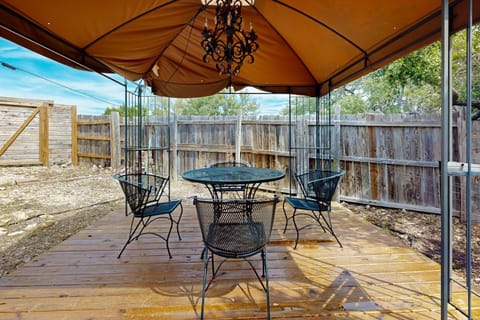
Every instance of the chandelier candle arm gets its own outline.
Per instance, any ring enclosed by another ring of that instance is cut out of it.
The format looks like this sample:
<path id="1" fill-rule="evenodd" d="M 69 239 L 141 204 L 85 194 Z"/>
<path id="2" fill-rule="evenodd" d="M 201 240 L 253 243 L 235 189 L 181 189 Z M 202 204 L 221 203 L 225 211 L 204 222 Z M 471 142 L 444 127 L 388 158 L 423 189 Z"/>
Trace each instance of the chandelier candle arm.
<path id="1" fill-rule="evenodd" d="M 218 0 L 216 8 L 215 23 L 214 31 L 208 28 L 208 19 L 205 20 L 204 28 L 201 34 L 203 38 L 201 45 L 204 51 L 203 61 L 208 64 L 212 59 L 219 74 L 226 74 L 229 76 L 238 75 L 244 62 L 252 64 L 254 61 L 253 53 L 259 48 L 257 41 L 258 37 L 254 30 L 252 21 L 250 24 L 250 32 L 244 33 L 244 22 L 241 14 L 242 4 L 242 0 Z"/>

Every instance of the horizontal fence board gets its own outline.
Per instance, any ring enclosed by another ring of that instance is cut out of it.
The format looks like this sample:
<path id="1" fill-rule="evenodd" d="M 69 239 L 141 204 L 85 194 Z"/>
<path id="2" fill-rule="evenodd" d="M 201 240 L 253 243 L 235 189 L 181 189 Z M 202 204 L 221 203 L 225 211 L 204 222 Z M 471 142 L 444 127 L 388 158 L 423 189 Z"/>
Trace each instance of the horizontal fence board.
<path id="1" fill-rule="evenodd" d="M 78 137 L 77 138 L 78 142 L 83 141 L 84 144 L 87 144 L 91 142 L 98 141 L 110 141 L 110 136 L 105 136 L 105 135 L 101 133 L 97 135 L 87 136 L 86 136 L 82 133 L 78 133 Z"/>
<path id="2" fill-rule="evenodd" d="M 82 158 L 100 159 L 110 159 L 111 157 L 110 155 L 92 154 L 78 152 L 78 156 Z"/>

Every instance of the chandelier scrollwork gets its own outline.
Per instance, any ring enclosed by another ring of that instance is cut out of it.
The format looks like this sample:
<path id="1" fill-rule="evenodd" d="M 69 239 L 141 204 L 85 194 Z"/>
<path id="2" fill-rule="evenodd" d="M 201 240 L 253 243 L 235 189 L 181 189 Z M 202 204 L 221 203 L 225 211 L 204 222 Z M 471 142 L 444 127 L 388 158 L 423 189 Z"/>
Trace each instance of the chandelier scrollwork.
<path id="1" fill-rule="evenodd" d="M 251 64 L 255 61 L 253 54 L 259 47 L 257 41 L 258 37 L 253 29 L 253 25 L 250 21 L 249 31 L 245 33 L 243 17 L 241 16 L 242 0 L 217 0 L 214 31 L 208 28 L 208 21 L 206 18 L 204 28 L 201 34 L 203 38 L 201 45 L 204 51 L 203 62 L 208 63 L 212 60 L 216 63 L 216 68 L 220 74 L 226 74 L 229 76 L 238 75 L 244 62 Z"/>

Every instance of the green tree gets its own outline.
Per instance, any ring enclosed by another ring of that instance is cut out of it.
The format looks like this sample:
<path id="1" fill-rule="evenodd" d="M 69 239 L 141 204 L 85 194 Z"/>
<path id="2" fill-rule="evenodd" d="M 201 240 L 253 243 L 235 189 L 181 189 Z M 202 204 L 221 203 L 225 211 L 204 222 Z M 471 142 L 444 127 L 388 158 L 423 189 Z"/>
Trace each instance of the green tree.
<path id="1" fill-rule="evenodd" d="M 347 94 L 343 96 L 337 101 L 337 102 L 341 109 L 340 109 L 342 113 L 347 114 L 355 114 L 364 113 L 368 112 L 368 106 L 366 102 L 358 95 L 352 94 Z"/>
<path id="2" fill-rule="evenodd" d="M 315 114 L 316 110 L 316 98 L 314 97 L 307 97 L 299 96 L 297 97 L 293 97 L 291 101 L 291 111 L 292 115 L 300 115 Z M 288 115 L 290 111 L 289 110 L 289 106 L 286 106 L 281 109 L 280 114 L 284 115 Z"/>
<path id="3" fill-rule="evenodd" d="M 125 105 L 122 105 L 118 107 L 109 107 L 104 110 L 103 115 L 109 115 L 113 112 L 118 112 L 120 116 L 120 117 L 124 117 L 126 113 L 127 117 L 136 117 L 138 114 L 138 107 L 136 106 L 131 106 L 127 108 L 126 109 Z M 145 107 L 143 107 L 142 110 L 143 111 L 142 115 L 144 116 L 148 115 L 148 109 Z"/>
<path id="4" fill-rule="evenodd" d="M 394 113 L 401 112 L 417 112 L 434 113 L 440 111 L 440 101 L 441 61 L 440 42 L 435 42 L 400 59 L 339 89 L 335 90 L 331 96 L 335 97 L 333 103 L 340 103 L 343 113 L 368 112 Z M 455 34 L 452 38 L 452 81 L 453 89 L 457 92 L 459 101 L 464 103 L 466 94 L 466 34 L 465 30 Z M 480 101 L 480 25 L 475 25 L 472 34 L 472 97 L 474 101 Z"/>
<path id="5" fill-rule="evenodd" d="M 124 112 L 124 106 L 122 105 L 118 107 L 108 107 L 104 110 L 103 115 L 109 115 L 113 112 L 119 112 L 121 116 Z"/>
<path id="6" fill-rule="evenodd" d="M 462 30 L 455 35 L 452 39 L 452 71 L 453 75 L 452 84 L 454 89 L 458 95 L 458 100 L 462 102 L 466 102 L 466 76 L 467 70 L 466 57 L 467 53 L 466 42 L 466 31 Z M 472 100 L 480 101 L 480 25 L 474 25 L 472 32 Z"/>
<path id="7" fill-rule="evenodd" d="M 440 103 L 439 87 L 440 83 L 440 45 L 438 42 L 414 52 L 382 68 L 335 90 L 331 94 L 331 105 L 339 105 L 343 114 L 368 113 L 430 112 L 439 111 Z M 298 100 L 292 106 L 292 114 L 311 114 L 315 112 L 315 104 L 308 100 Z M 288 107 L 283 107 L 281 114 L 288 114 Z"/>
<path id="8" fill-rule="evenodd" d="M 365 91 L 368 92 L 367 101 L 371 109 L 378 112 L 388 113 L 397 112 L 424 112 L 432 109 L 432 105 L 438 109 L 440 105 L 439 94 L 441 60 L 440 51 L 440 42 L 436 43 L 411 53 L 404 57 L 395 61 L 381 69 L 373 73 L 365 79 Z"/>
<path id="9" fill-rule="evenodd" d="M 232 94 L 222 91 L 221 93 L 206 97 L 197 98 L 177 99 L 175 103 L 175 109 L 177 114 L 184 115 L 223 116 L 238 114 L 239 109 L 241 109 L 243 114 L 248 115 L 253 115 L 257 113 L 258 105 L 256 101 L 248 94 Z"/>

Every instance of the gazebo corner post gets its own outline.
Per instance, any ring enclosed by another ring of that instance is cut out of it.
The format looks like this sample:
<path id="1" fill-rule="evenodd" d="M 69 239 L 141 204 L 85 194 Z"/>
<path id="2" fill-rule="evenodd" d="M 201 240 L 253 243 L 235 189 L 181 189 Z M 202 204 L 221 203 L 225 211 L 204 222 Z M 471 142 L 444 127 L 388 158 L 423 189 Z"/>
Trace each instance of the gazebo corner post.
<path id="1" fill-rule="evenodd" d="M 124 150 L 123 149 L 124 158 L 124 174 L 128 174 L 128 142 L 129 144 L 128 133 L 127 119 L 128 103 L 129 99 L 128 98 L 128 90 L 127 81 L 128 80 L 124 79 L 124 107 L 123 105 L 124 111 L 124 124 L 123 122 L 124 128 L 124 133 L 123 131 L 124 137 L 124 146 L 123 144 Z M 124 212 L 126 216 L 128 213 L 128 203 L 126 197 L 124 200 Z M 121 141 L 120 144 L 121 146 Z M 120 161 L 121 163 L 121 158 Z"/>
<path id="2" fill-rule="evenodd" d="M 171 99 L 172 98 L 168 97 L 167 104 L 167 144 L 168 166 L 168 170 L 167 168 L 168 176 L 168 201 L 172 200 L 171 199 L 171 189 L 172 169 L 172 155 L 171 140 L 172 134 L 171 130 L 173 129 L 171 126 Z"/>
<path id="3" fill-rule="evenodd" d="M 136 145 L 137 153 L 137 163 L 138 167 L 137 169 L 137 173 L 140 174 L 142 173 L 142 165 L 143 161 L 142 156 L 142 134 L 143 126 L 142 119 L 143 115 L 142 108 L 142 97 L 143 89 L 141 84 L 139 84 L 136 91 L 137 92 L 137 122 L 137 147 Z M 148 168 L 145 169 L 148 170 Z"/>
<path id="4" fill-rule="evenodd" d="M 289 110 L 288 119 L 288 148 L 289 156 L 288 160 L 289 172 L 289 195 L 293 194 L 292 193 L 292 186 L 293 180 L 292 173 L 293 175 L 292 166 L 293 163 L 292 158 L 292 118 L 291 91 L 289 88 L 288 99 L 288 106 Z"/>
<path id="5" fill-rule="evenodd" d="M 467 315 L 471 319 L 472 311 L 472 265 L 473 261 L 472 256 L 472 194 L 471 190 L 472 188 L 472 112 L 472 33 L 473 21 L 472 12 L 473 8 L 472 4 L 472 0 L 468 0 L 468 20 L 466 32 L 467 61 L 466 62 L 466 98 L 467 102 L 466 111 L 466 158 L 468 167 L 466 179 L 466 235 L 467 239 L 465 251 L 466 259 L 466 277 L 467 301 Z"/>
<path id="6" fill-rule="evenodd" d="M 178 180 L 178 174 L 179 176 L 178 169 L 179 168 L 178 157 L 178 115 L 174 109 L 173 116 L 173 122 L 171 130 L 172 130 L 172 137 L 170 142 L 172 147 L 171 148 L 171 155 L 172 159 L 170 165 L 172 168 L 173 174 L 173 178 L 174 180 Z"/>
<path id="7" fill-rule="evenodd" d="M 441 123 L 442 127 L 441 146 L 440 178 L 441 224 L 441 320 L 448 320 L 448 306 L 451 296 L 451 286 L 450 282 L 451 274 L 451 220 L 451 190 L 450 178 L 448 174 L 448 161 L 450 160 L 451 150 L 450 144 L 451 140 L 451 53 L 450 30 L 449 0 L 442 0 L 442 19 L 441 54 L 442 58 L 441 77 L 441 101 L 442 105 L 441 112 Z"/>
<path id="8" fill-rule="evenodd" d="M 320 107 L 321 102 L 320 101 L 321 97 L 320 96 L 320 87 L 317 85 L 315 88 L 315 169 L 321 169 L 321 161 L 320 159 L 321 153 L 320 151 L 322 147 L 321 144 L 321 136 Z"/>
<path id="9" fill-rule="evenodd" d="M 124 128 L 123 132 L 124 138 L 123 147 L 124 161 L 123 166 L 124 164 L 124 170 L 127 175 L 128 171 L 128 146 L 129 142 L 128 135 L 127 117 L 128 103 L 129 99 L 128 98 L 128 92 L 127 81 L 128 80 L 124 79 L 124 107 L 123 105 L 124 112 L 123 117 L 124 119 L 123 124 Z"/>
<path id="10" fill-rule="evenodd" d="M 337 115 L 337 108 L 335 108 L 335 114 L 334 112 L 335 119 L 332 124 L 332 110 L 331 93 L 332 89 L 331 78 L 328 82 L 328 93 L 327 97 L 328 117 L 328 150 L 329 166 L 329 170 L 339 170 L 340 166 L 339 160 L 338 141 L 339 135 L 337 136 L 336 126 L 337 124 L 337 120 L 339 121 L 340 116 L 339 112 Z M 331 140 L 335 138 L 336 143 L 335 145 L 335 149 L 333 150 L 334 143 Z M 334 133 L 331 132 L 335 129 Z"/>
<path id="11" fill-rule="evenodd" d="M 340 104 L 335 104 L 333 105 L 334 111 L 333 131 L 334 129 L 333 137 L 334 135 L 333 140 L 335 148 L 333 152 L 333 157 L 335 161 L 335 169 L 336 169 L 340 170 L 341 166 L 340 165 L 340 159 L 341 141 L 341 108 Z"/>
<path id="12" fill-rule="evenodd" d="M 234 161 L 238 163 L 242 162 L 241 161 L 241 155 L 242 135 L 242 109 L 241 106 L 238 110 L 235 128 L 235 157 Z"/>

